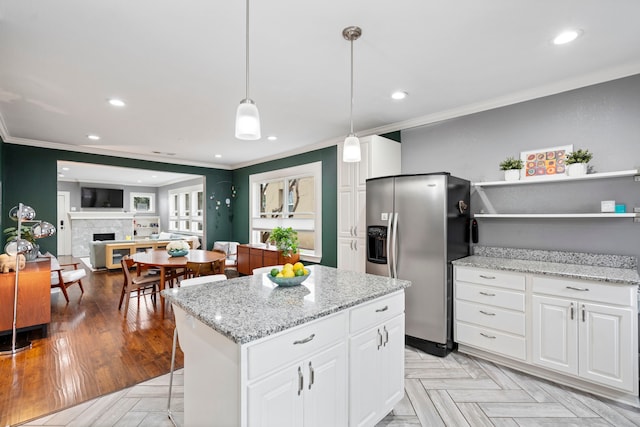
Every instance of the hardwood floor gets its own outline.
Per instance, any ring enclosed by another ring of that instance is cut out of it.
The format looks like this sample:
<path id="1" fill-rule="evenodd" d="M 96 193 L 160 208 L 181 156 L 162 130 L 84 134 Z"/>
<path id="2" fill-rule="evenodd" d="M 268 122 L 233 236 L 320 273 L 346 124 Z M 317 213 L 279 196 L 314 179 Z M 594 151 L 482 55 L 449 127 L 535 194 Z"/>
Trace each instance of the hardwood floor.
<path id="1" fill-rule="evenodd" d="M 17 424 L 107 394 L 126 388 L 169 372 L 174 323 L 172 313 L 168 309 L 166 319 L 162 319 L 159 299 L 158 306 L 154 308 L 150 297 L 131 299 L 127 320 L 118 308 L 122 284 L 122 275 L 121 271 L 105 272 L 91 272 L 87 269 L 88 277 L 82 281 L 86 292 L 82 295 L 78 286 L 73 286 L 68 289 L 70 301 L 67 305 L 62 293 L 52 294 L 52 320 L 49 326 L 48 337 L 42 338 L 40 330 L 29 332 L 32 348 L 12 356 L 0 356 L 0 426 Z M 182 367 L 182 353 L 178 352 L 176 366 Z M 69 257 L 60 257 L 60 262 L 80 261 Z"/>
<path id="2" fill-rule="evenodd" d="M 555 426 L 586 426 L 631 427 L 640 425 L 640 410 L 614 403 L 469 356 L 455 352 L 442 359 L 408 347 L 405 350 L 405 397 L 376 427 L 443 426 L 459 427 L 494 426 L 514 427 Z M 62 427 L 83 426 L 130 426 L 171 427 L 166 411 L 169 376 L 164 375 L 135 386 L 33 421 L 25 425 L 32 427 L 58 426 Z M 177 371 L 174 380 L 172 411 L 178 424 L 183 426 L 183 369 Z M 214 419 L 210 425 L 216 426 Z"/>

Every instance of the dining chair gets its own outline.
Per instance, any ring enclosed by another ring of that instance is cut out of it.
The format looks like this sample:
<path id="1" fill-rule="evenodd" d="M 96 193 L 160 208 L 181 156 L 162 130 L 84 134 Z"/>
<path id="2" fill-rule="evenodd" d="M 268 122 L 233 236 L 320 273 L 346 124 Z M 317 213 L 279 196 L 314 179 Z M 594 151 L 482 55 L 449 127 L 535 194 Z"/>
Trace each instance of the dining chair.
<path id="1" fill-rule="evenodd" d="M 124 317 L 126 319 L 128 312 L 129 301 L 131 297 L 131 293 L 135 291 L 137 292 L 137 297 L 144 296 L 150 294 L 155 308 L 156 304 L 156 294 L 160 292 L 160 277 L 157 275 L 149 275 L 135 276 L 131 273 L 131 269 L 135 263 L 130 257 L 126 256 L 121 259 L 121 264 L 124 277 L 120 300 L 118 309 L 120 310 L 124 299 L 125 302 Z"/>
<path id="2" fill-rule="evenodd" d="M 270 273 L 273 268 L 277 268 L 278 270 L 282 270 L 283 266 L 284 265 L 275 265 L 271 266 L 267 266 L 256 268 L 252 270 L 253 275 L 257 275 L 265 273 Z"/>
<path id="3" fill-rule="evenodd" d="M 170 373 L 169 392 L 167 406 L 167 414 L 174 426 L 178 427 L 173 417 L 171 410 L 171 403 L 172 391 L 173 377 L 175 365 L 175 359 L 178 337 L 177 327 L 174 328 L 172 351 Z M 226 274 L 215 274 L 211 275 L 201 276 L 182 280 L 179 287 L 186 287 L 195 285 L 227 280 Z"/>
<path id="4" fill-rule="evenodd" d="M 180 282 L 180 286 L 186 280 L 192 278 L 216 274 L 214 263 L 210 262 L 200 263 L 191 261 L 187 261 L 185 269 L 185 278 Z"/>
<path id="5" fill-rule="evenodd" d="M 68 287 L 74 284 L 78 284 L 83 295 L 84 291 L 81 279 L 86 277 L 86 271 L 82 268 L 78 268 L 79 263 L 74 263 L 60 264 L 56 258 L 52 256 L 50 259 L 51 265 L 51 288 L 60 288 L 65 298 L 67 303 L 69 303 L 69 298 L 67 290 Z M 67 268 L 69 267 L 74 267 L 71 269 Z"/>

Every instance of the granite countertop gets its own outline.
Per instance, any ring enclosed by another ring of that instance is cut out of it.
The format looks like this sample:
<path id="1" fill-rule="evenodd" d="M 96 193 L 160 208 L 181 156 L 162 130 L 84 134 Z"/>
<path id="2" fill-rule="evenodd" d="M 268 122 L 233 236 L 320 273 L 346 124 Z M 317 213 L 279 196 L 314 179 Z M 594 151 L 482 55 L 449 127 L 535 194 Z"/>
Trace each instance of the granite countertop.
<path id="1" fill-rule="evenodd" d="M 473 255 L 451 262 L 457 266 L 465 266 L 517 272 L 538 274 L 577 279 L 605 282 L 613 284 L 632 285 L 640 286 L 640 277 L 636 268 L 628 268 L 574 264 L 558 262 L 508 258 L 477 255 Z"/>
<path id="2" fill-rule="evenodd" d="M 347 271 L 318 265 L 308 267 L 312 273 L 302 285 L 293 287 L 276 287 L 265 275 L 246 276 L 208 284 L 164 290 L 163 295 L 169 301 L 236 343 L 244 344 L 342 310 L 410 286 L 409 281 Z"/>

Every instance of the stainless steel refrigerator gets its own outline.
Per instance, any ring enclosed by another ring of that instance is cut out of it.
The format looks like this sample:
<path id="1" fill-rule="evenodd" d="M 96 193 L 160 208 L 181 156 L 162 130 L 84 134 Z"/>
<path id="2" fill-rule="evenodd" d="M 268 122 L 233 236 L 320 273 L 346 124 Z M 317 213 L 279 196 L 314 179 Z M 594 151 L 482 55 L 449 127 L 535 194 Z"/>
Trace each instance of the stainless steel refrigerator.
<path id="1" fill-rule="evenodd" d="M 406 344 L 443 357 L 453 348 L 452 260 L 469 255 L 469 218 L 470 186 L 469 181 L 443 173 L 404 175 L 370 179 L 366 181 L 367 273 L 412 281 L 412 286 L 405 290 Z"/>

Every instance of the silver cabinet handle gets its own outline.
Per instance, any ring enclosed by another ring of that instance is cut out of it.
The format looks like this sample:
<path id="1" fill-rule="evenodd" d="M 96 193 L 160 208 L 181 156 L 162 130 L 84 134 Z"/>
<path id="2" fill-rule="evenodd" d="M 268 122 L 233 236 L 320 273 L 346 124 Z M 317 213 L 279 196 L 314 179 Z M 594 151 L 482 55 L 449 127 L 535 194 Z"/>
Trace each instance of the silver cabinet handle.
<path id="1" fill-rule="evenodd" d="M 574 318 L 574 305 L 572 302 L 570 305 L 570 319 L 573 320 Z"/>
<path id="2" fill-rule="evenodd" d="M 496 337 L 497 336 L 492 336 L 481 332 L 480 334 L 485 337 L 491 339 L 495 339 Z"/>
<path id="3" fill-rule="evenodd" d="M 495 276 L 480 275 L 481 278 L 492 280 L 496 278 Z"/>
<path id="4" fill-rule="evenodd" d="M 383 344 L 383 339 L 382 334 L 381 334 L 379 329 L 377 330 L 378 338 L 378 342 L 377 349 L 379 350 L 380 348 Z"/>
<path id="5" fill-rule="evenodd" d="M 383 312 L 387 310 L 388 310 L 388 306 L 386 305 L 382 308 L 374 310 L 377 312 Z"/>
<path id="6" fill-rule="evenodd" d="M 300 367 L 298 367 L 298 378 L 299 382 L 298 387 L 298 395 L 300 395 L 304 387 L 304 381 L 302 371 Z"/>
<path id="7" fill-rule="evenodd" d="M 485 312 L 487 311 L 480 310 L 480 314 L 481 313 L 488 316 L 495 316 L 495 313 Z"/>
<path id="8" fill-rule="evenodd" d="M 571 286 L 566 286 L 567 289 L 578 291 L 589 291 L 589 289 L 587 288 L 579 288 Z"/>
<path id="9" fill-rule="evenodd" d="M 386 326 L 383 326 L 384 334 L 385 338 L 383 346 L 386 346 L 389 340 L 389 335 L 387 329 L 386 331 Z"/>
<path id="10" fill-rule="evenodd" d="M 353 250 L 353 241 L 354 240 L 350 241 L 350 249 Z"/>
<path id="11" fill-rule="evenodd" d="M 585 306 L 586 305 L 582 304 L 582 321 L 584 322 L 586 321 L 585 316 Z"/>
<path id="12" fill-rule="evenodd" d="M 489 296 L 496 296 L 494 295 L 496 294 L 487 292 L 481 291 L 478 292 L 482 295 Z"/>
<path id="13" fill-rule="evenodd" d="M 301 340 L 297 340 L 293 342 L 294 345 L 303 344 L 307 343 L 314 339 L 315 335 L 316 334 L 311 334 L 310 336 L 306 338 Z"/>
<path id="14" fill-rule="evenodd" d="M 355 251 L 359 250 L 357 248 L 357 240 L 355 240 L 354 243 L 354 249 Z"/>
<path id="15" fill-rule="evenodd" d="M 354 234 L 352 235 L 357 236 L 357 226 L 354 226 Z"/>
<path id="16" fill-rule="evenodd" d="M 314 382 L 315 373 L 311 362 L 309 362 L 309 372 L 310 376 L 308 388 L 310 390 Z"/>

